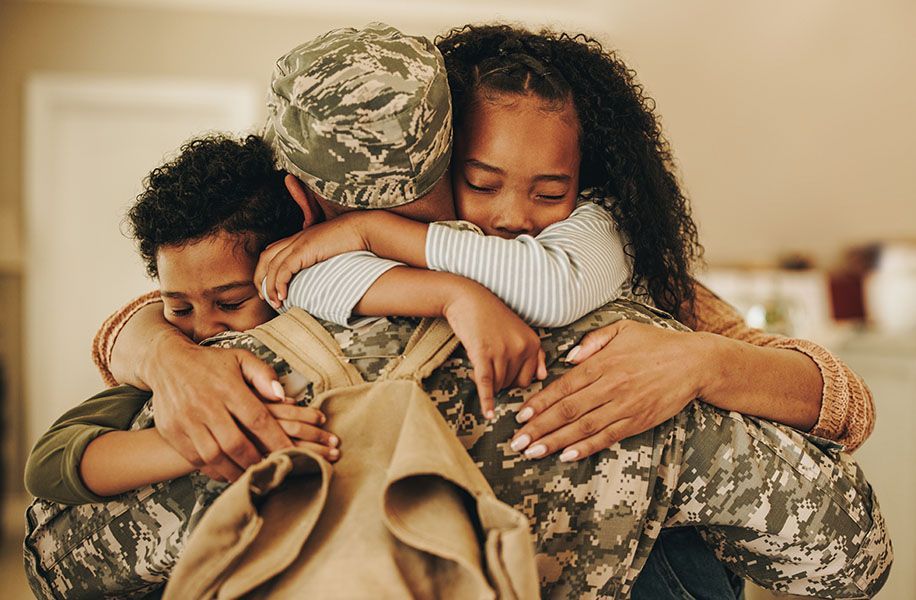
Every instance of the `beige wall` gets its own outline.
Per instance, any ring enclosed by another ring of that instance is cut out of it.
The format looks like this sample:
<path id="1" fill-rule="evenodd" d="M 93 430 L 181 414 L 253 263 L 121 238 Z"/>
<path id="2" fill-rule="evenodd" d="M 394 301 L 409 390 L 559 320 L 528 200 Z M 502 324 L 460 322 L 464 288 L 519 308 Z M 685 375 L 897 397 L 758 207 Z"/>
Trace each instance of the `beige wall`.
<path id="1" fill-rule="evenodd" d="M 753 4 L 716 1 L 571 2 L 562 13 L 545 2 L 473 2 L 467 4 L 388 15 L 390 22 L 432 35 L 452 23 L 483 18 L 489 5 L 504 7 L 496 13 L 541 21 L 563 14 L 565 26 L 588 29 L 621 50 L 656 100 L 694 204 L 711 263 L 729 263 L 766 260 L 786 250 L 799 249 L 829 262 L 845 244 L 888 238 L 916 238 L 916 176 L 909 145 L 916 136 L 916 36 L 916 3 L 901 0 L 867 4 L 850 0 L 779 1 Z M 22 84 L 29 73 L 40 71 L 192 77 L 245 78 L 264 86 L 273 58 L 296 43 L 327 28 L 386 15 L 384 8 L 364 11 L 323 7 L 289 14 L 259 15 L 241 11 L 220 14 L 68 3 L 6 2 L 0 4 L 0 231 L 0 264 L 18 258 L 20 248 L 22 115 Z"/>
<path id="2" fill-rule="evenodd" d="M 804 251 L 829 264 L 845 245 L 892 238 L 916 239 L 916 171 L 912 148 L 916 125 L 916 3 L 905 0 L 866 3 L 834 0 L 748 2 L 612 2 L 622 8 L 609 17 L 611 36 L 654 97 L 677 156 L 711 263 L 734 263 L 765 260 L 788 250 Z"/>
<path id="3" fill-rule="evenodd" d="M 692 200 L 710 263 L 764 262 L 787 250 L 807 251 L 827 263 L 847 244 L 891 238 L 916 238 L 916 171 L 909 147 L 916 136 L 916 36 L 916 3 L 904 0 L 868 4 L 849 0 L 778 0 L 768 3 L 623 1 L 598 2 L 497 1 L 441 4 L 404 0 L 394 3 L 322 2 L 292 13 L 257 14 L 240 9 L 225 13 L 143 8 L 155 2 L 110 1 L 106 4 L 0 1 L 0 272 L 9 291 L 19 285 L 14 273 L 21 256 L 23 93 L 26 77 L 37 72 L 247 80 L 265 87 L 273 59 L 295 44 L 333 26 L 356 24 L 380 17 L 411 31 L 432 34 L 458 22 L 486 19 L 495 5 L 499 14 L 533 23 L 558 20 L 567 28 L 588 29 L 621 50 L 657 102 Z M 5 334 L 1 350 L 18 373 L 19 337 Z M 6 301 L 1 308 L 7 323 L 18 321 L 18 304 Z M 397 15 L 385 12 L 391 6 L 401 7 Z"/>

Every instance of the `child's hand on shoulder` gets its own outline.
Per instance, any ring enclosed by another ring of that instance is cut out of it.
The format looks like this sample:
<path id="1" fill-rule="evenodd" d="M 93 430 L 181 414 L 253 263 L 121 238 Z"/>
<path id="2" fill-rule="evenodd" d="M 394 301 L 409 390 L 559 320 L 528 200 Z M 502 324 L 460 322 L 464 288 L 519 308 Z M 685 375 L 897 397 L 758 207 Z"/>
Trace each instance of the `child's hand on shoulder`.
<path id="1" fill-rule="evenodd" d="M 546 378 L 545 354 L 541 348 L 539 337 L 523 320 L 487 289 L 472 282 L 445 306 L 443 314 L 462 343 L 474 368 L 474 378 L 483 414 L 488 420 L 495 417 L 495 393 L 506 387 L 527 387 L 536 379 L 541 380 Z"/>
<path id="2" fill-rule="evenodd" d="M 331 220 L 313 225 L 298 233 L 270 244 L 261 254 L 254 275 L 254 283 L 263 299 L 276 308 L 286 299 L 289 281 L 296 273 L 313 265 L 344 253 L 368 249 L 368 244 L 362 232 L 360 223 L 370 217 L 370 213 L 357 211 L 339 216 Z M 262 289 L 266 291 L 267 297 L 263 297 Z"/>

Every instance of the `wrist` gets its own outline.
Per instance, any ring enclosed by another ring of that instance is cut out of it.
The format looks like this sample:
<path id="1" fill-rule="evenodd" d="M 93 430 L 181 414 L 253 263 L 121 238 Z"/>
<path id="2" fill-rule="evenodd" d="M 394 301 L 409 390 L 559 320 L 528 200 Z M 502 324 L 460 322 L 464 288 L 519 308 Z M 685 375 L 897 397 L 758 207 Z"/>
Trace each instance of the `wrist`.
<path id="1" fill-rule="evenodd" d="M 732 364 L 733 354 L 725 347 L 729 345 L 730 339 L 715 334 L 704 332 L 693 332 L 688 334 L 691 339 L 690 352 L 697 362 L 694 369 L 696 375 L 695 386 L 695 395 L 705 400 L 718 397 L 725 386 L 727 379 L 733 372 Z"/>
<path id="2" fill-rule="evenodd" d="M 195 344 L 179 331 L 171 327 L 165 327 L 152 334 L 145 350 L 139 358 L 136 369 L 136 377 L 153 389 L 157 374 L 169 372 L 168 361 L 178 353 L 189 348 L 198 348 Z"/>
<path id="3" fill-rule="evenodd" d="M 377 241 L 376 233 L 379 229 L 379 225 L 384 222 L 385 218 L 389 214 L 383 211 L 354 211 L 344 215 L 351 230 L 353 238 L 357 240 L 358 248 L 373 252 L 373 242 Z"/>
<path id="4" fill-rule="evenodd" d="M 459 308 L 462 303 L 470 300 L 474 297 L 479 295 L 481 291 L 488 292 L 483 286 L 463 277 L 451 274 L 442 273 L 443 277 L 442 286 L 437 286 L 438 294 L 434 295 L 434 300 L 437 304 L 441 316 L 447 320 L 450 320 L 450 316 Z"/>

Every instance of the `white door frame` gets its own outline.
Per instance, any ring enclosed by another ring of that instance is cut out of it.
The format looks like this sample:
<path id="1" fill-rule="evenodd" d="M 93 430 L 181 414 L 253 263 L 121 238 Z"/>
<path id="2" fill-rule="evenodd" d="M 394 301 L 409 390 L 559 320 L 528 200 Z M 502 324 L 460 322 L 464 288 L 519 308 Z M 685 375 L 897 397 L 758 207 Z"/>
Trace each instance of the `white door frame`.
<path id="1" fill-rule="evenodd" d="M 83 117 L 97 119 L 100 113 L 122 121 L 145 110 L 159 118 L 163 115 L 189 116 L 212 115 L 202 119 L 199 131 L 188 131 L 188 137 L 207 129 L 229 126 L 235 133 L 255 127 L 263 95 L 253 83 L 147 78 L 130 78 L 49 74 L 36 74 L 27 81 L 25 93 L 24 170 L 24 224 L 25 232 L 23 265 L 24 281 L 24 406 L 26 430 L 21 441 L 23 446 L 32 444 L 58 414 L 64 400 L 72 405 L 86 398 L 74 397 L 65 400 L 54 396 L 54 365 L 48 365 L 43 359 L 55 342 L 47 333 L 46 316 L 66 302 L 66 298 L 48 298 L 49 278 L 44 272 L 49 264 L 60 264 L 60 250 L 55 254 L 52 236 L 42 228 L 42 221 L 66 200 L 54 186 L 52 169 L 55 160 L 66 160 L 55 153 L 59 130 Z M 91 365 L 87 346 L 84 353 L 72 359 Z M 112 298 L 108 300 L 113 309 L 130 298 Z M 144 140 L 126 140 L 125 143 L 142 144 Z"/>

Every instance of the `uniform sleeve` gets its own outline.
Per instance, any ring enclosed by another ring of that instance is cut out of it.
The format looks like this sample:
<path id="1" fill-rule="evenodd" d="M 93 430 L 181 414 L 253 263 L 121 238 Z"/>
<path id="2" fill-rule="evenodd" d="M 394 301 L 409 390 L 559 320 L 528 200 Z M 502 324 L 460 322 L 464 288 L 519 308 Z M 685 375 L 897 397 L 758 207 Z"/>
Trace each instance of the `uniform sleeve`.
<path id="1" fill-rule="evenodd" d="M 818 421 L 809 433 L 841 443 L 850 451 L 855 450 L 866 440 L 873 430 L 875 418 L 875 408 L 871 393 L 863 381 L 844 363 L 826 349 L 810 341 L 771 334 L 749 327 L 738 312 L 707 288 L 698 283 L 695 285 L 696 295 L 694 330 L 714 333 L 762 347 L 790 349 L 803 353 L 817 365 L 823 381 L 822 403 Z"/>
<path id="2" fill-rule="evenodd" d="M 630 279 L 631 271 L 630 261 L 625 254 L 621 236 L 610 213 L 593 202 L 581 202 L 569 217 L 546 228 L 536 237 L 524 235 L 511 239 L 482 235 L 466 229 L 457 229 L 445 223 L 434 223 L 429 226 L 426 244 L 426 259 L 430 269 L 449 272 L 466 277 L 484 285 L 529 323 L 536 326 L 551 327 L 565 326 L 618 296 L 622 285 Z"/>
<path id="3" fill-rule="evenodd" d="M 65 504 L 80 504 L 107 500 L 92 493 L 81 481 L 79 466 L 86 447 L 95 439 L 104 433 L 127 430 L 135 416 L 152 395 L 148 392 L 129 386 L 120 386 L 103 391 L 65 413 L 39 440 L 29 455 L 25 472 L 25 485 L 29 492 L 36 497 Z"/>
<path id="4" fill-rule="evenodd" d="M 303 309 L 314 317 L 346 327 L 350 325 L 351 317 L 354 309 L 366 292 L 379 277 L 395 266 L 403 266 L 403 263 L 381 258 L 368 251 L 346 252 L 297 273 L 291 281 L 281 312 L 296 307 Z"/>
<path id="5" fill-rule="evenodd" d="M 109 386 L 115 386 L 120 384 L 114 377 L 110 369 L 111 353 L 117 337 L 124 326 L 135 313 L 147 305 L 162 301 L 157 290 L 143 295 L 135 299 L 108 317 L 97 332 L 94 338 L 92 348 L 92 358 L 105 384 Z"/>

